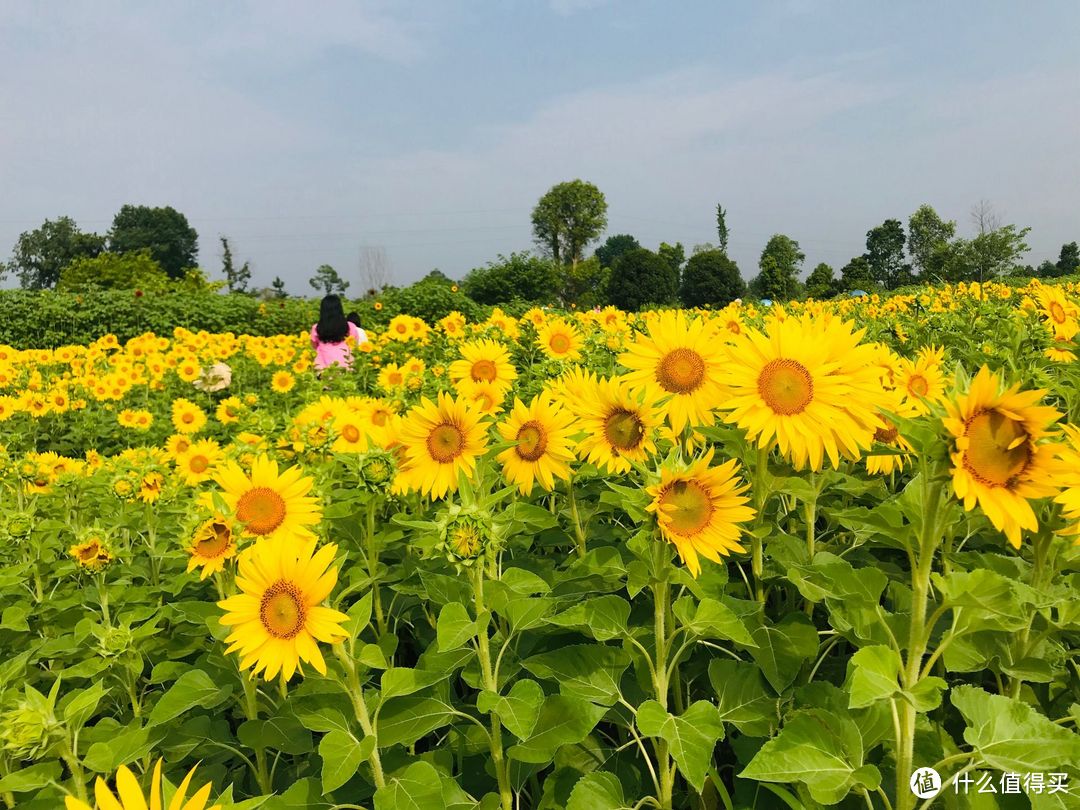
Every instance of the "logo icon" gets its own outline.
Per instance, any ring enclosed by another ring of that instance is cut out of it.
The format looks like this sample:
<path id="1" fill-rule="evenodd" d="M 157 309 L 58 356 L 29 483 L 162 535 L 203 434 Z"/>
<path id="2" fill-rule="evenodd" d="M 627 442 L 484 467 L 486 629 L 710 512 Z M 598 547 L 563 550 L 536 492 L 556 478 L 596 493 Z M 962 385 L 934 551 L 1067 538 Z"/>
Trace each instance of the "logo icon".
<path id="1" fill-rule="evenodd" d="M 927 767 L 918 769 L 912 773 L 909 784 L 913 794 L 919 798 L 924 799 L 932 798 L 940 792 L 942 785 L 941 778 L 937 771 L 932 768 Z"/>

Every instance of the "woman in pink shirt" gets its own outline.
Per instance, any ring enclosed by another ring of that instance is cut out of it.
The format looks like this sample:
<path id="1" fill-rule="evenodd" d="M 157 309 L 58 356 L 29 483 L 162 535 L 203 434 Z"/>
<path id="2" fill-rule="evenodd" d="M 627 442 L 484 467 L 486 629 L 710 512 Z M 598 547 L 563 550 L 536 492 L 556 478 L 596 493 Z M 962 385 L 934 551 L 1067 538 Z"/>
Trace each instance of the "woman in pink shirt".
<path id="1" fill-rule="evenodd" d="M 319 321 L 312 326 L 310 334 L 312 346 L 316 350 L 315 369 L 320 371 L 331 365 L 336 365 L 350 369 L 352 360 L 350 349 L 346 343 L 346 338 L 352 337 L 357 344 L 367 341 L 366 332 L 346 319 L 341 300 L 337 295 L 327 295 L 321 301 Z"/>

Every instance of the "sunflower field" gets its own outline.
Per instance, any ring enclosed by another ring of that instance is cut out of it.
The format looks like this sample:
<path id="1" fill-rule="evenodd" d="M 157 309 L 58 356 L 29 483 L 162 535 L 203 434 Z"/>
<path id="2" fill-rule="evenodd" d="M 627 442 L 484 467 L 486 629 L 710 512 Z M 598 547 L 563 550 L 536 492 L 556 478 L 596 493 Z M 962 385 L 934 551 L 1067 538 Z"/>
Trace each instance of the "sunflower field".
<path id="1" fill-rule="evenodd" d="M 741 302 L 719 311 L 494 312 L 481 322 L 454 313 L 434 323 L 399 314 L 352 351 L 353 367 L 315 373 L 307 334 L 256 336 L 184 331 L 37 349 L 0 348 L 0 804 L 7 808 L 486 810 L 922 808 L 1080 808 L 1080 365 L 1076 361 L 1080 285 L 992 285 L 925 288 L 907 294 L 763 308 Z"/>

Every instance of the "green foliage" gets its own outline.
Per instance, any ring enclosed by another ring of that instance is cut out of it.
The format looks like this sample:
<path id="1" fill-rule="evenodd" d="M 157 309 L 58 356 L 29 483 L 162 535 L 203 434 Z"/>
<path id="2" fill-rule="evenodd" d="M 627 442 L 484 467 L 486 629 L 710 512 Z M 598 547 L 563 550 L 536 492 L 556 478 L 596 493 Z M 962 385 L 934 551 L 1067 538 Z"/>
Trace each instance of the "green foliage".
<path id="1" fill-rule="evenodd" d="M 537 243 L 556 263 L 574 263 L 582 258 L 584 247 L 597 239 L 607 226 L 607 203 L 602 193 L 594 184 L 578 179 L 556 184 L 539 200 L 532 213 L 533 234 Z"/>
<path id="2" fill-rule="evenodd" d="M 634 311 L 651 304 L 667 304 L 676 300 L 678 276 L 670 263 L 655 253 L 642 247 L 625 253 L 615 261 L 608 283 L 607 298 L 610 303 L 623 309 Z"/>
<path id="3" fill-rule="evenodd" d="M 580 310 L 588 309 L 606 304 L 606 292 L 611 270 L 603 265 L 597 256 L 593 256 L 571 265 L 563 266 L 559 272 L 560 280 L 559 301 L 565 306 L 575 305 Z"/>
<path id="4" fill-rule="evenodd" d="M 488 263 L 485 267 L 472 270 L 462 279 L 461 287 L 467 296 L 478 303 L 492 305 L 518 300 L 537 303 L 554 303 L 560 286 L 561 269 L 556 262 L 525 252 L 515 252 L 507 256 L 500 255 L 496 261 Z"/>
<path id="5" fill-rule="evenodd" d="M 315 274 L 309 281 L 309 285 L 315 289 L 321 291 L 323 295 L 337 295 L 342 296 L 350 285 L 348 281 L 343 279 L 332 266 L 324 264 L 317 268 Z"/>
<path id="6" fill-rule="evenodd" d="M 149 250 L 144 248 L 138 251 L 124 254 L 105 252 L 91 258 L 76 259 L 62 271 L 56 290 L 63 292 L 84 292 L 97 289 L 108 290 L 140 290 L 144 292 L 162 292 L 170 285 L 169 278 L 157 261 L 152 258 Z"/>
<path id="7" fill-rule="evenodd" d="M 838 294 L 842 288 L 842 282 L 835 278 L 833 268 L 825 263 L 819 263 L 809 275 L 805 282 L 807 296 L 819 300 L 823 300 L 831 298 Z"/>
<path id="8" fill-rule="evenodd" d="M 679 297 L 685 307 L 710 307 L 719 308 L 746 295 L 747 289 L 737 266 L 721 249 L 696 253 L 689 259 L 682 274 Z"/>
<path id="9" fill-rule="evenodd" d="M 864 256 L 854 257 L 854 258 L 842 268 L 840 284 L 841 288 L 846 291 L 862 290 L 871 293 L 877 286 L 869 261 Z"/>
<path id="10" fill-rule="evenodd" d="M 595 255 L 603 268 L 610 268 L 618 257 L 627 252 L 642 247 L 637 239 L 629 234 L 617 234 L 608 237 L 603 244 L 596 249 Z"/>
<path id="11" fill-rule="evenodd" d="M 395 312 L 402 312 L 434 322 L 454 311 L 460 312 L 472 321 L 481 317 L 481 308 L 472 300 L 461 293 L 452 291 L 452 282 L 429 276 L 411 286 L 396 290 L 393 294 L 385 296 L 388 305 L 393 307 Z"/>
<path id="12" fill-rule="evenodd" d="M 657 251 L 657 255 L 664 259 L 673 269 L 678 279 L 686 259 L 685 250 L 682 244 L 678 243 L 671 245 L 662 241 Z"/>
<path id="13" fill-rule="evenodd" d="M 759 263 L 760 274 L 751 281 L 750 292 L 758 298 L 779 301 L 786 301 L 797 297 L 799 290 L 798 273 L 805 256 L 800 249 L 798 242 L 783 234 L 775 234 L 768 242 L 762 252 Z"/>
<path id="14" fill-rule="evenodd" d="M 185 270 L 197 265 L 198 235 L 184 215 L 170 206 L 152 207 L 141 205 L 124 205 L 114 218 L 108 238 L 109 251 L 116 253 L 126 253 L 147 249 L 171 279 L 181 278 Z"/>
<path id="15" fill-rule="evenodd" d="M 727 213 L 721 204 L 717 204 L 716 213 L 716 218 L 718 242 L 718 249 L 726 254 L 729 240 L 729 230 L 726 221 L 726 215 Z"/>
<path id="16" fill-rule="evenodd" d="M 1060 251 L 1058 260 L 1054 266 L 1056 272 L 1054 275 L 1058 277 L 1075 274 L 1080 268 L 1080 245 L 1075 241 L 1063 245 Z"/>
<path id="17" fill-rule="evenodd" d="M 884 288 L 890 290 L 911 283 L 913 279 L 910 266 L 904 260 L 905 236 L 902 223 L 895 219 L 888 219 L 881 225 L 874 228 L 867 232 L 865 257 L 869 265 L 872 277 Z"/>
<path id="18" fill-rule="evenodd" d="M 249 262 L 245 261 L 240 267 L 236 267 L 233 262 L 232 252 L 227 237 L 221 235 L 220 240 L 223 252 L 222 261 L 223 265 L 222 269 L 225 277 L 227 286 L 230 293 L 242 293 L 247 292 L 247 287 L 251 277 Z"/>
<path id="19" fill-rule="evenodd" d="M 14 246 L 8 268 L 19 276 L 22 287 L 33 290 L 48 289 L 56 285 L 64 268 L 76 260 L 95 257 L 105 249 L 105 239 L 97 234 L 81 232 L 76 224 L 71 218 L 65 216 L 54 220 L 47 220 L 37 229 L 22 233 Z"/>
<path id="20" fill-rule="evenodd" d="M 956 223 L 952 221 L 945 222 L 931 206 L 923 204 L 908 220 L 908 249 L 915 272 L 928 279 L 941 278 L 949 244 L 956 234 Z"/>

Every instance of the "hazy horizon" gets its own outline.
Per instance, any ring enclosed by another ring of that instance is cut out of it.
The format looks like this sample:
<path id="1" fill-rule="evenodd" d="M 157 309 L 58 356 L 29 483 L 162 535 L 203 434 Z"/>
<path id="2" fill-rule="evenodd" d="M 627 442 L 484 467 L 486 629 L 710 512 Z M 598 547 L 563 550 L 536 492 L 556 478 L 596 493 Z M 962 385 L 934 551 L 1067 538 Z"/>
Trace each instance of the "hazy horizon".
<path id="1" fill-rule="evenodd" d="M 538 197 L 556 182 L 580 177 L 598 185 L 609 201 L 609 233 L 632 233 L 647 247 L 715 241 L 715 204 L 727 208 L 731 253 L 747 279 L 757 273 L 757 257 L 771 233 L 786 233 L 801 243 L 808 270 L 823 260 L 837 269 L 864 250 L 865 232 L 890 217 L 904 221 L 924 202 L 971 235 L 970 207 L 982 198 L 993 203 L 1003 222 L 1032 227 L 1027 264 L 1056 258 L 1062 243 L 1080 239 L 1080 163 L 1075 142 L 1080 126 L 1080 6 L 1060 1 L 1024 7 L 1002 2 L 915 3 L 903 6 L 800 0 L 728 8 L 700 1 L 671 6 L 613 0 L 489 3 L 340 1 L 305 6 L 276 2 L 148 7 L 124 1 L 90 5 L 9 3 L 0 8 L 0 67 L 9 79 L 0 88 L 0 260 L 8 258 L 19 233 L 65 214 L 86 230 L 104 232 L 122 204 L 173 205 L 200 233 L 200 266 L 220 278 L 220 234 L 229 236 L 236 261 L 251 260 L 255 287 L 281 275 L 291 293 L 311 293 L 306 280 L 325 262 L 362 290 L 358 264 L 361 245 L 384 247 L 392 267 L 392 284 L 406 284 L 437 268 L 455 279 L 501 254 L 533 248 L 529 216 Z"/>

